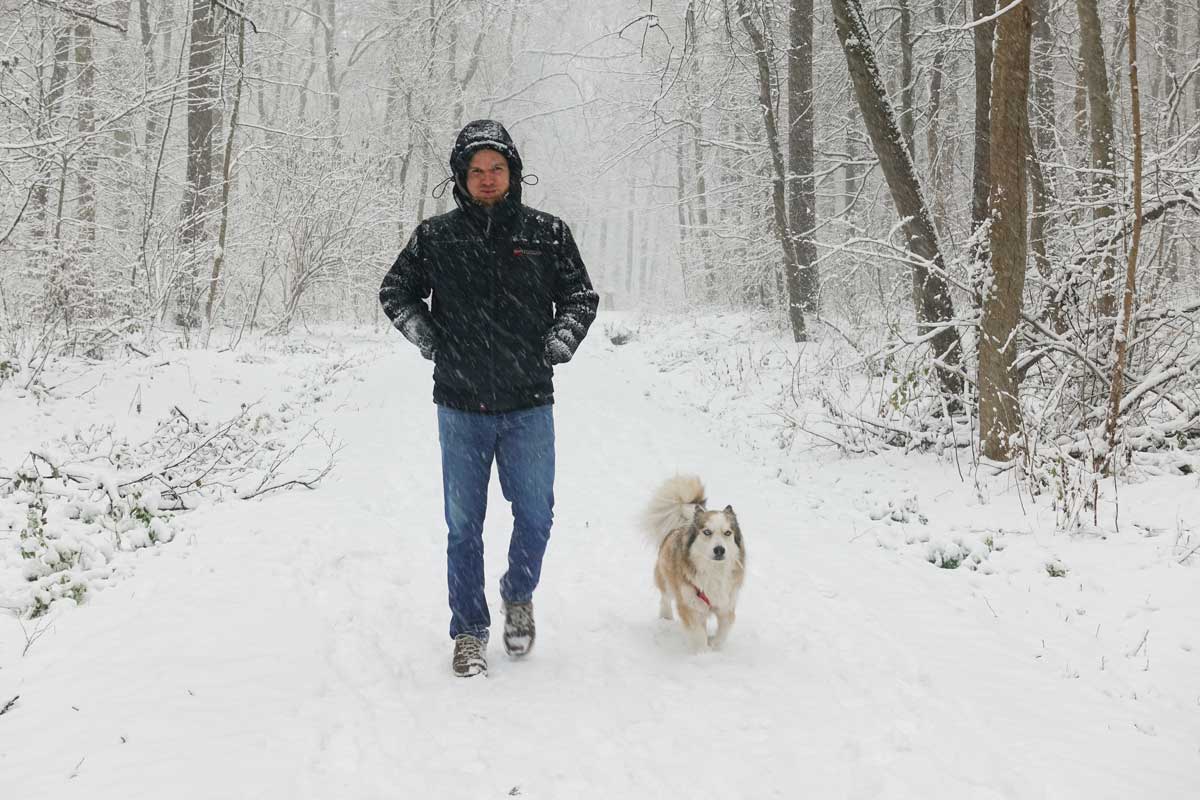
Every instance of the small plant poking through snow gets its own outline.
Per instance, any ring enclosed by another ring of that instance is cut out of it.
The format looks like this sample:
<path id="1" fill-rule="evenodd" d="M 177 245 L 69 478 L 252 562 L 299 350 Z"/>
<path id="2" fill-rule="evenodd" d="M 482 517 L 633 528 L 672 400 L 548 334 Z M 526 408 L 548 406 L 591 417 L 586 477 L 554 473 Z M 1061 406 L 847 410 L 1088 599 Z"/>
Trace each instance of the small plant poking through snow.
<path id="1" fill-rule="evenodd" d="M 919 512 L 919 502 L 916 493 L 909 493 L 901 499 L 888 499 L 879 503 L 869 511 L 869 515 L 872 520 L 889 520 L 893 522 L 904 523 L 916 522 L 922 525 L 928 524 L 928 518 Z"/>
<path id="2" fill-rule="evenodd" d="M 113 576 L 113 561 L 115 554 L 173 540 L 176 530 L 170 515 L 159 511 L 151 495 L 145 495 L 139 490 L 114 499 L 105 492 L 82 487 L 68 488 L 51 475 L 44 476 L 30 468 L 19 469 L 0 489 L 0 540 L 22 520 L 17 536 L 22 586 L 5 592 L 4 605 L 31 618 L 46 613 L 55 601 L 68 599 L 78 605 L 83 602 L 92 586 Z M 6 550 L 0 549 L 0 565 L 4 564 Z"/>
<path id="3" fill-rule="evenodd" d="M 988 560 L 996 548 L 992 534 L 981 536 L 958 536 L 945 540 L 934 540 L 926 544 L 926 561 L 942 569 L 957 569 L 961 567 L 986 573 L 993 571 Z"/>
<path id="4" fill-rule="evenodd" d="M 1005 550 L 1003 540 L 996 533 L 988 531 L 976 531 L 933 534 L 926 528 L 902 528 L 889 526 L 875 531 L 875 540 L 879 546 L 903 554 L 912 554 L 941 569 L 952 570 L 962 568 L 990 575 L 996 571 L 991 560 L 996 553 Z"/>
<path id="5" fill-rule="evenodd" d="M 614 345 L 620 346 L 629 343 L 637 338 L 637 332 L 626 323 L 621 321 L 604 324 L 604 330 L 605 338 Z"/>
<path id="6" fill-rule="evenodd" d="M 1045 569 L 1048 575 L 1051 577 L 1059 578 L 1064 577 L 1068 574 L 1069 570 L 1062 562 L 1056 559 L 1045 564 Z"/>

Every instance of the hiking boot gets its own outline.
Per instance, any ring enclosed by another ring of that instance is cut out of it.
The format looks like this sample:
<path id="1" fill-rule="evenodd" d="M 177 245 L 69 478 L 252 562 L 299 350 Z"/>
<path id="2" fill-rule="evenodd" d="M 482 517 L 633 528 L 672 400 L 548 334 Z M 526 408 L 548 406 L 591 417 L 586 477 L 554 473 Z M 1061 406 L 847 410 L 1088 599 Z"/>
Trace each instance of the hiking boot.
<path id="1" fill-rule="evenodd" d="M 455 675 L 459 677 L 470 677 L 480 674 L 486 675 L 487 671 L 486 648 L 486 643 L 477 637 L 469 634 L 459 634 L 455 639 L 455 643 L 452 661 L 452 668 Z"/>
<path id="2" fill-rule="evenodd" d="M 504 605 L 504 614 L 505 618 L 503 640 L 506 652 L 510 657 L 520 657 L 525 655 L 532 649 L 535 639 L 535 627 L 532 602 L 518 603 L 505 603 Z"/>

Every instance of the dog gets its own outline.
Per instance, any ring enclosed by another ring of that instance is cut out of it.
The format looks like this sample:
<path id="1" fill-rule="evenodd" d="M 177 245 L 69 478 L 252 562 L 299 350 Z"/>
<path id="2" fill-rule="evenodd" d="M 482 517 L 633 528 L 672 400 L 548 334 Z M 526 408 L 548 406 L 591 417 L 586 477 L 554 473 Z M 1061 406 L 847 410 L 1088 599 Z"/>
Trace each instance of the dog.
<path id="1" fill-rule="evenodd" d="M 672 605 L 677 612 L 690 645 L 697 651 L 707 646 L 717 649 L 723 645 L 735 621 L 737 599 L 744 580 L 746 555 L 743 537 L 735 512 L 730 505 L 719 511 L 707 510 L 706 490 L 701 479 L 695 475 L 678 475 L 667 480 L 653 493 L 642 520 L 645 534 L 658 549 L 653 578 L 660 593 L 660 618 L 673 620 Z M 710 616 L 716 616 L 716 633 L 710 637 L 707 629 Z"/>

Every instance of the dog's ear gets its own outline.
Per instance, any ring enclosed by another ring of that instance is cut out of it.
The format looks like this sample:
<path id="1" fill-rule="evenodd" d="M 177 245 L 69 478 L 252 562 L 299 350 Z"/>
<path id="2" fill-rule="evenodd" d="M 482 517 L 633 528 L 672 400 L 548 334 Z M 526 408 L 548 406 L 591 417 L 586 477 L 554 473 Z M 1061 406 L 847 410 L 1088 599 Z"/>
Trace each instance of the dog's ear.
<path id="1" fill-rule="evenodd" d="M 727 514 L 736 516 L 734 510 L 731 505 L 727 505 L 723 510 Z"/>

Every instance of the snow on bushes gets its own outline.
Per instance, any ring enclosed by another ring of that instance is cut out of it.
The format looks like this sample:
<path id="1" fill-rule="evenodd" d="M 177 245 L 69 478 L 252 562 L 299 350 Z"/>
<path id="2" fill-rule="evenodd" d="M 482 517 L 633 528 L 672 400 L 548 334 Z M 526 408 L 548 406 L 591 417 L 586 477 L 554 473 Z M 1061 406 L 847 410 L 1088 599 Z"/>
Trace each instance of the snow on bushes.
<path id="1" fill-rule="evenodd" d="M 56 601 L 78 604 L 121 572 L 122 554 L 174 541 L 182 530 L 181 513 L 209 502 L 236 498 L 247 499 L 294 486 L 312 487 L 332 469 L 336 443 L 307 418 L 311 410 L 330 396 L 331 387 L 352 363 L 327 354 L 300 375 L 300 381 L 284 386 L 270 409 L 265 401 L 242 404 L 235 414 L 217 422 L 186 412 L 174 404 L 145 440 L 133 442 L 110 424 L 81 426 L 31 451 L 20 464 L 0 463 L 0 607 L 29 618 L 43 615 Z M 261 369 L 272 360 L 244 354 L 229 360 Z"/>

